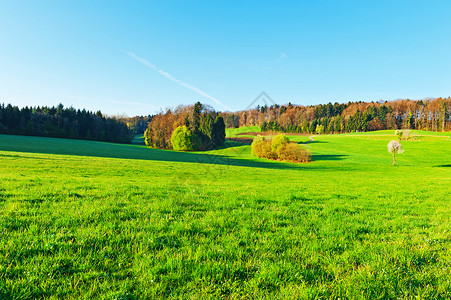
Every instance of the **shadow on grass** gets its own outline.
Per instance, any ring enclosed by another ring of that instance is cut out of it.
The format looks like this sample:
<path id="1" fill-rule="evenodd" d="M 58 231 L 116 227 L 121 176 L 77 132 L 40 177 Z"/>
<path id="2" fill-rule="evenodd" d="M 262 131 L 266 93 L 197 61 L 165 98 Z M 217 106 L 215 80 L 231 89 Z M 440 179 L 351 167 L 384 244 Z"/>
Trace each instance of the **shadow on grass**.
<path id="1" fill-rule="evenodd" d="M 132 143 L 132 144 L 139 145 L 145 145 L 145 140 L 144 135 L 136 135 L 133 140 Z"/>
<path id="2" fill-rule="evenodd" d="M 342 160 L 347 156 L 345 155 L 317 155 L 313 154 L 312 157 L 312 161 L 329 161 L 338 160 Z"/>
<path id="3" fill-rule="evenodd" d="M 249 143 L 239 141 L 235 141 L 227 138 L 224 144 L 216 149 L 218 150 L 220 149 L 224 149 L 238 147 L 249 145 L 251 144 Z"/>
<path id="4" fill-rule="evenodd" d="M 433 167 L 439 167 L 443 168 L 447 167 L 451 167 L 451 164 L 446 164 L 442 165 L 436 165 Z"/>
<path id="5" fill-rule="evenodd" d="M 286 163 L 271 161 L 263 161 L 259 159 L 242 159 L 234 157 L 221 155 L 215 155 L 204 153 L 181 152 L 166 150 L 154 149 L 139 145 L 127 144 L 119 144 L 91 141 L 26 136 L 0 135 L 0 151 L 10 151 L 26 153 L 33 153 L 82 156 L 141 160 L 196 163 L 236 166 L 273 169 L 294 169 L 305 168 L 308 164 L 302 164 Z M 227 142 L 222 149 L 232 147 L 243 146 L 243 143 L 233 142 Z"/>
<path id="6" fill-rule="evenodd" d="M 308 140 L 306 141 L 295 141 L 295 143 L 302 145 L 320 144 L 321 143 L 330 143 L 326 141 L 309 140 Z"/>
<path id="7" fill-rule="evenodd" d="M 241 145 L 250 145 L 252 143 L 253 139 L 249 138 L 226 138 L 226 144 L 227 142 L 231 143 L 235 143 L 236 145 L 240 144 Z"/>
<path id="8" fill-rule="evenodd" d="M 318 144 L 329 143 L 328 141 L 324 141 L 312 140 L 314 141 L 310 140 L 306 143 L 309 144 Z"/>

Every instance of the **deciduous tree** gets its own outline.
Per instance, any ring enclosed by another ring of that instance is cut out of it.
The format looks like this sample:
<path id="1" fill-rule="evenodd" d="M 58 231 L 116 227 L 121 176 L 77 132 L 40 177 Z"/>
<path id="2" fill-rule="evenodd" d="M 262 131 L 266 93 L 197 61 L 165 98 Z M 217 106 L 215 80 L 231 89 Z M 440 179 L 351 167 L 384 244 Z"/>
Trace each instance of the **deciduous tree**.
<path id="1" fill-rule="evenodd" d="M 393 140 L 389 142 L 387 146 L 388 148 L 388 152 L 392 154 L 393 156 L 393 165 L 395 165 L 395 154 L 396 152 L 399 154 L 403 153 L 404 151 L 400 142 L 395 140 Z"/>

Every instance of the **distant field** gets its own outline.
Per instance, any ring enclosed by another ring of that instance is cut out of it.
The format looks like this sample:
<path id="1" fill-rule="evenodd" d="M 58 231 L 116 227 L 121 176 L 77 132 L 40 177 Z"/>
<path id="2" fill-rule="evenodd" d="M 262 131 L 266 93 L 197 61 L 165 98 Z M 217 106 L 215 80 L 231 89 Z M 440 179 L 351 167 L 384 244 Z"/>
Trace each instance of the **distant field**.
<path id="1" fill-rule="evenodd" d="M 226 135 L 227 139 L 244 143 L 250 144 L 255 136 L 259 134 L 265 136 L 270 137 L 281 133 L 273 132 L 261 132 L 260 127 L 256 126 L 247 126 L 249 127 L 231 128 L 226 128 Z M 304 142 L 309 141 L 308 134 L 289 133 L 285 133 L 285 135 L 288 135 L 292 141 Z"/>
<path id="2" fill-rule="evenodd" d="M 226 131 L 226 136 L 229 137 L 238 137 L 238 135 L 243 133 L 250 132 L 259 132 L 261 131 L 260 127 L 256 126 L 247 126 L 249 127 L 231 128 L 227 128 Z"/>
<path id="3" fill-rule="evenodd" d="M 313 136 L 313 141 L 307 145 L 313 155 L 311 164 L 296 164 L 252 158 L 249 145 L 230 141 L 220 149 L 207 152 L 187 153 L 148 149 L 137 136 L 134 145 L 33 137 L 0 135 L 0 299 L 132 299 L 175 298 L 215 299 L 294 298 L 439 298 L 451 298 L 451 133 L 411 132 L 418 136 L 415 140 L 401 142 L 406 152 L 397 156 L 397 165 L 393 168 L 386 144 L 394 137 L 393 130 L 380 132 Z M 241 133 L 260 131 L 254 127 L 228 130 L 227 136 L 235 138 Z M 292 140 L 304 143 L 309 136 L 292 136 Z"/>

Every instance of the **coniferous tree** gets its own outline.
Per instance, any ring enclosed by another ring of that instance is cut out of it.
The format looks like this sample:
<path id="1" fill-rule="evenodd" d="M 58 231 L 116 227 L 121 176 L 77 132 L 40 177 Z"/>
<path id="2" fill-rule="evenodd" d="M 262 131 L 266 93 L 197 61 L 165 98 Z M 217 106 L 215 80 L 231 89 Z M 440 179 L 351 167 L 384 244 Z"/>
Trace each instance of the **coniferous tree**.
<path id="1" fill-rule="evenodd" d="M 107 118 L 102 116 L 100 112 L 95 114 L 85 110 L 76 110 L 71 107 L 66 109 L 61 103 L 56 107 L 25 107 L 21 109 L 10 104 L 6 106 L 4 104 L 0 106 L 0 133 L 9 134 L 28 135 L 63 138 L 86 139 L 124 143 L 130 143 L 133 137 L 133 132 L 130 131 L 126 123 L 119 119 Z"/>
<path id="2" fill-rule="evenodd" d="M 212 138 L 213 142 L 216 147 L 221 145 L 224 144 L 225 140 L 225 125 L 223 117 L 218 115 L 215 120 L 214 124 L 213 125 L 213 129 Z"/>

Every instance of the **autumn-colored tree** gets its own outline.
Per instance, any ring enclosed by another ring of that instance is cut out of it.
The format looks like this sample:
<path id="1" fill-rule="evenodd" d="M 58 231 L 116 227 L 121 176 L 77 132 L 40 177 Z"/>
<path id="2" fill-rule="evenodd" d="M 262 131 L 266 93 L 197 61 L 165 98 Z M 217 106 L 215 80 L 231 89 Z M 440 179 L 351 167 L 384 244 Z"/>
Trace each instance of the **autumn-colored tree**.
<path id="1" fill-rule="evenodd" d="M 149 124 L 145 132 L 145 137 L 146 145 L 156 148 L 169 149 L 173 148 L 186 151 L 185 146 L 176 146 L 172 143 L 173 133 L 177 128 L 177 137 L 179 142 L 178 135 L 186 135 L 191 134 L 191 138 L 192 150 L 205 150 L 220 146 L 225 142 L 225 125 L 222 117 L 218 117 L 218 113 L 214 111 L 211 107 L 202 105 L 198 102 L 192 106 L 179 106 L 174 111 L 168 110 L 167 112 L 156 115 Z"/>
<path id="2" fill-rule="evenodd" d="M 239 119 L 236 123 L 242 126 L 259 125 L 263 131 L 299 132 L 312 133 L 316 131 L 317 126 L 324 126 L 324 133 L 393 129 L 421 129 L 437 131 L 451 129 L 451 97 L 447 98 L 433 98 L 416 101 L 417 100 L 402 99 L 391 101 L 367 102 L 352 102 L 341 104 L 332 104 L 309 106 L 292 105 L 282 106 L 275 105 L 259 107 L 234 114 L 232 115 Z"/>

